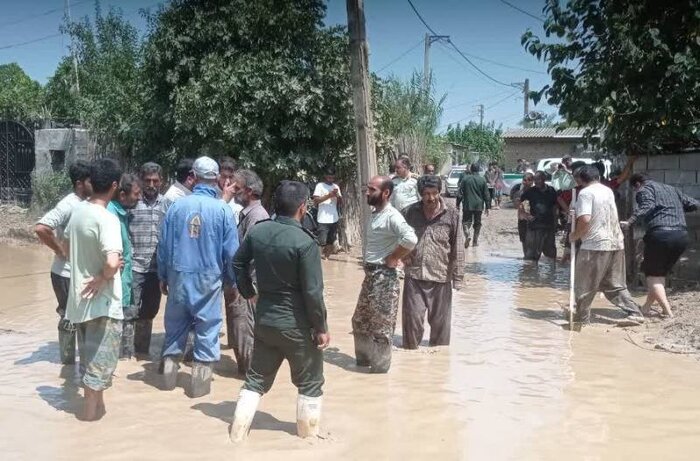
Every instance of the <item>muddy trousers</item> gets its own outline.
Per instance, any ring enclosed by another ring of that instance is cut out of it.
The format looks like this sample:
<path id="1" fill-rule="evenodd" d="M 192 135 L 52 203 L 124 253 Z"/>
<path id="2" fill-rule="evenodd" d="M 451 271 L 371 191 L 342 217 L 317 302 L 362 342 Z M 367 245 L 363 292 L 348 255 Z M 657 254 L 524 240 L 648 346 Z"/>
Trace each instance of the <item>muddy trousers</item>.
<path id="1" fill-rule="evenodd" d="M 76 324 L 80 361 L 81 376 L 83 385 L 95 391 L 101 391 L 111 386 L 113 373 L 116 369 L 119 357 L 122 329 L 122 321 L 106 317 L 100 317 Z"/>
<path id="2" fill-rule="evenodd" d="M 74 326 L 65 317 L 66 308 L 70 286 L 70 278 L 51 273 L 51 277 L 52 287 L 55 294 L 58 305 L 56 311 L 59 316 L 58 328 L 59 350 L 60 360 L 62 364 L 67 365 L 74 364 L 76 357 L 76 331 Z"/>
<path id="3" fill-rule="evenodd" d="M 640 309 L 631 296 L 626 286 L 626 274 L 624 250 L 608 251 L 597 251 L 580 249 L 577 254 L 575 270 L 574 291 L 576 302 L 576 310 L 575 321 L 585 323 L 590 322 L 590 307 L 598 292 L 602 291 L 609 301 L 629 314 L 641 315 Z"/>
<path id="4" fill-rule="evenodd" d="M 465 242 L 469 242 L 471 230 L 473 227 L 473 243 L 478 244 L 479 237 L 482 226 L 482 215 L 483 211 L 479 210 L 464 210 L 463 213 L 462 224 Z"/>
<path id="5" fill-rule="evenodd" d="M 392 343 L 398 310 L 400 286 L 397 270 L 385 266 L 373 265 L 365 265 L 365 276 L 355 311 L 352 318 L 352 325 L 355 344 L 357 366 L 370 366 L 373 373 L 387 373 L 391 363 Z"/>
<path id="6" fill-rule="evenodd" d="M 299 394 L 310 397 L 318 397 L 322 395 L 322 387 L 324 383 L 323 366 L 323 352 L 316 347 L 310 329 L 278 329 L 273 327 L 258 325 L 255 329 L 255 340 L 251 366 L 247 373 L 243 388 L 263 395 L 271 389 L 280 366 L 285 359 L 289 362 L 292 383 L 298 388 Z"/>
<path id="7" fill-rule="evenodd" d="M 402 314 L 403 347 L 407 349 L 417 349 L 422 339 L 424 331 L 424 319 L 427 311 L 427 317 L 430 328 L 429 346 L 450 345 L 452 289 L 450 282 L 443 283 L 419 280 L 406 277 L 404 283 Z"/>
<path id="8" fill-rule="evenodd" d="M 543 254 L 549 258 L 555 259 L 557 255 L 556 238 L 556 230 L 554 227 L 548 228 L 533 228 L 528 226 L 525 236 L 524 249 L 524 259 L 538 261 Z"/>
<path id="9" fill-rule="evenodd" d="M 156 272 L 141 273 L 133 271 L 132 296 L 132 301 L 136 310 L 136 316 L 133 323 L 133 341 L 134 353 L 139 354 L 148 355 L 150 351 L 150 345 L 151 341 L 153 320 L 158 314 L 161 300 L 161 295 L 158 276 Z"/>
<path id="10" fill-rule="evenodd" d="M 254 346 L 254 325 L 255 305 L 252 301 L 247 300 L 240 296 L 235 301 L 231 301 L 232 297 L 230 290 L 225 288 L 224 292 L 226 307 L 226 324 L 228 344 L 233 350 L 239 373 L 245 375 L 250 366 L 252 358 Z"/>

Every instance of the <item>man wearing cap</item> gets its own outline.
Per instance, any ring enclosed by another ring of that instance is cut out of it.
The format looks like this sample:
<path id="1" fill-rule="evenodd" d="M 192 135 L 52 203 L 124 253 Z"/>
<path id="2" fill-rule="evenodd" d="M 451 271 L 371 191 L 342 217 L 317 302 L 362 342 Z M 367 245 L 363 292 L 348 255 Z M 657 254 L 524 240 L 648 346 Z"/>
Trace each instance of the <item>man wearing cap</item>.
<path id="1" fill-rule="evenodd" d="M 175 388 L 180 359 L 183 353 L 188 332 L 193 324 L 195 329 L 194 358 L 191 380 L 188 396 L 194 398 L 209 394 L 214 363 L 220 359 L 219 332 L 222 321 L 221 305 L 223 282 L 235 286 L 232 261 L 238 247 L 238 238 L 231 208 L 217 197 L 216 185 L 219 174 L 218 164 L 207 156 L 196 159 L 193 166 L 195 184 L 192 194 L 177 201 L 169 209 L 164 219 L 157 254 L 157 265 L 162 294 L 168 296 L 165 312 L 165 339 L 163 351 L 164 390 L 171 390 Z"/>

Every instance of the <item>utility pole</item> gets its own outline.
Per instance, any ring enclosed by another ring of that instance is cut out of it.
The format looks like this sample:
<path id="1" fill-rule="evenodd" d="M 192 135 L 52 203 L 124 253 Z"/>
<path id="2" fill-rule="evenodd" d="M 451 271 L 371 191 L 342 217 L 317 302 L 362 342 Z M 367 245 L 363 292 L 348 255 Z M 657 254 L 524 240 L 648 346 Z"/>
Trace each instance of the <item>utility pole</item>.
<path id="1" fill-rule="evenodd" d="M 364 233 L 366 229 L 365 223 L 370 219 L 370 209 L 362 199 L 363 193 L 370 179 L 377 174 L 377 163 L 375 150 L 372 115 L 370 108 L 371 104 L 370 84 L 368 74 L 368 48 L 366 34 L 363 0 L 346 0 L 346 4 L 348 20 L 348 28 L 350 39 L 350 69 L 353 92 L 353 102 L 355 117 L 357 152 L 358 183 L 359 205 L 362 217 L 361 225 L 363 254 L 366 240 Z"/>
<path id="2" fill-rule="evenodd" d="M 484 106 L 485 105 L 481 104 L 477 106 L 480 119 L 480 128 L 483 128 L 484 110 Z"/>
<path id="3" fill-rule="evenodd" d="M 428 91 L 430 87 L 430 62 L 429 58 L 430 52 L 430 47 L 432 43 L 437 42 L 442 40 L 449 41 L 450 37 L 445 35 L 432 35 L 425 33 L 424 65 L 423 76 L 424 89 Z"/>
<path id="4" fill-rule="evenodd" d="M 523 90 L 524 96 L 524 116 L 525 120 L 528 116 L 529 112 L 529 80 L 527 77 L 524 82 Z"/>
<path id="5" fill-rule="evenodd" d="M 80 91 L 78 68 L 77 55 L 76 57 L 74 42 L 71 34 L 71 52 L 74 70 L 75 78 L 76 94 L 79 95 Z M 64 0 L 64 10 L 69 26 L 71 25 L 72 19 L 70 9 L 70 0 Z"/>

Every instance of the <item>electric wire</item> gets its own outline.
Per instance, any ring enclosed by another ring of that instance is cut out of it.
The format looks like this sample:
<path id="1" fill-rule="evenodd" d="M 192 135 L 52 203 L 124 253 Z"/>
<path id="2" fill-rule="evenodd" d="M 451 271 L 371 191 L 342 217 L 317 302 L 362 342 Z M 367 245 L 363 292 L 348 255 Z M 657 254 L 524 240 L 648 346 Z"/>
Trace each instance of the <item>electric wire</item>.
<path id="1" fill-rule="evenodd" d="M 415 49 L 425 41 L 422 38 L 421 40 L 397 57 L 385 65 L 377 71 L 375 72 L 379 73 L 383 72 L 386 69 L 392 65 L 400 60 Z"/>
<path id="2" fill-rule="evenodd" d="M 544 19 L 541 17 L 534 15 L 527 11 L 505 0 L 500 0 L 502 3 L 534 19 L 544 23 Z"/>

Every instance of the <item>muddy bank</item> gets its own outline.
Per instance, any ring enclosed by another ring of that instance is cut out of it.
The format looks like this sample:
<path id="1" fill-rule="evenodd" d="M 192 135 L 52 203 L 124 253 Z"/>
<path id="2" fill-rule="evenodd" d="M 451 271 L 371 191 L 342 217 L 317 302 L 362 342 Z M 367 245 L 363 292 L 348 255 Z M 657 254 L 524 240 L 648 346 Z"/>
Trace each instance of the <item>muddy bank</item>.
<path id="1" fill-rule="evenodd" d="M 35 244 L 39 243 L 33 228 L 38 218 L 35 214 L 28 209 L 13 205 L 4 205 L 0 204 L 0 243 L 19 245 Z"/>

